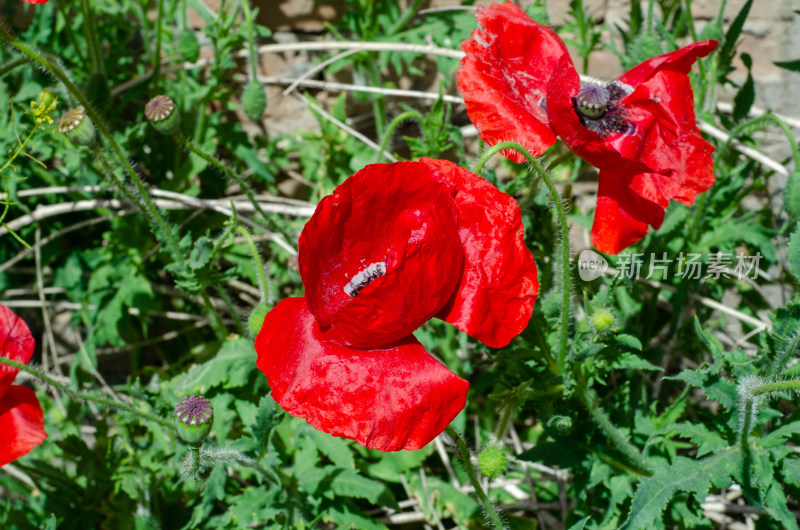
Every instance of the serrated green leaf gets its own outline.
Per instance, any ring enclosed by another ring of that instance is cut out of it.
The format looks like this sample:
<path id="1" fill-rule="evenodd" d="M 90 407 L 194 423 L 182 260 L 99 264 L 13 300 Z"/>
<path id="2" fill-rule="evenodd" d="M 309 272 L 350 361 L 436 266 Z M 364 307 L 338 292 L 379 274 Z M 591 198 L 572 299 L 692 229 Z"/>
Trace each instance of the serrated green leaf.
<path id="1" fill-rule="evenodd" d="M 205 363 L 193 365 L 186 373 L 177 376 L 170 381 L 169 385 L 175 394 L 186 395 L 207 393 L 209 389 L 216 387 L 231 388 L 241 387 L 248 383 L 252 374 L 257 369 L 255 364 L 257 356 L 252 341 L 242 338 L 236 338 L 225 341 L 215 357 Z"/>
<path id="2" fill-rule="evenodd" d="M 646 360 L 632 353 L 624 352 L 614 361 L 610 364 L 610 368 L 616 370 L 630 369 L 637 370 L 664 371 L 661 367 L 654 365 Z"/>
<path id="3" fill-rule="evenodd" d="M 390 491 L 385 485 L 379 482 L 360 475 L 357 471 L 346 469 L 345 470 L 337 469 L 333 478 L 329 486 L 332 492 L 339 496 L 364 499 L 373 504 L 398 508 L 397 503 Z"/>
<path id="4" fill-rule="evenodd" d="M 740 35 L 753 2 L 753 0 L 748 0 L 739 12 L 730 26 L 725 36 L 719 51 L 720 61 L 721 66 L 725 67 L 729 66 L 732 62 L 734 55 L 737 41 Z"/>
<path id="5" fill-rule="evenodd" d="M 319 451 L 330 459 L 333 463 L 339 467 L 347 469 L 354 469 L 355 467 L 353 456 L 349 443 L 341 438 L 334 437 L 329 434 L 316 430 L 311 431 L 311 435 Z"/>
<path id="6" fill-rule="evenodd" d="M 204 235 L 199 238 L 195 241 L 186 264 L 191 268 L 196 270 L 201 268 L 207 264 L 211 258 L 214 245 L 214 242 L 208 237 Z"/>
<path id="7" fill-rule="evenodd" d="M 676 376 L 665 377 L 665 379 L 674 380 L 681 380 L 702 389 L 710 399 L 716 400 L 728 410 L 733 410 L 736 406 L 737 395 L 736 386 L 733 382 L 719 376 L 718 370 L 685 370 Z"/>
<path id="8" fill-rule="evenodd" d="M 698 446 L 697 453 L 697 457 L 701 457 L 707 454 L 718 451 L 728 445 L 727 441 L 717 433 L 710 430 L 703 424 L 685 423 L 671 425 L 666 428 L 667 432 L 675 432 L 684 437 L 689 438 L 692 442 Z"/>
<path id="9" fill-rule="evenodd" d="M 782 460 L 782 468 L 781 473 L 786 483 L 796 485 L 800 484 L 800 458 L 794 457 L 788 457 Z"/>
<path id="10" fill-rule="evenodd" d="M 714 337 L 706 333 L 697 317 L 695 315 L 693 322 L 695 331 L 698 337 L 708 349 L 713 359 L 719 358 L 723 352 L 722 347 L 718 340 Z"/>
<path id="11" fill-rule="evenodd" d="M 679 456 L 674 463 L 668 467 L 657 469 L 654 474 L 641 482 L 633 499 L 629 515 L 622 528 L 631 530 L 649 528 L 659 520 L 664 509 L 677 491 L 691 492 L 701 503 L 713 486 L 719 488 L 728 486 L 733 468 L 738 464 L 741 457 L 741 451 L 737 446 L 700 461 Z"/>
<path id="12" fill-rule="evenodd" d="M 376 530 L 384 530 L 388 527 L 380 523 L 376 522 L 371 518 L 355 512 L 352 508 L 346 505 L 329 507 L 322 517 L 322 520 L 327 523 L 334 523 L 338 529 Z"/>
<path id="13" fill-rule="evenodd" d="M 281 420 L 282 415 L 279 410 L 275 401 L 270 394 L 264 396 L 260 399 L 256 415 L 255 422 L 250 429 L 255 438 L 261 447 L 265 448 L 269 440 L 269 436 L 273 429 Z"/>
<path id="14" fill-rule="evenodd" d="M 635 337 L 631 335 L 625 334 L 620 334 L 615 336 L 616 342 L 631 349 L 642 351 L 642 346 L 641 341 Z"/>
<path id="15" fill-rule="evenodd" d="M 782 426 L 762 437 L 757 443 L 759 447 L 768 448 L 783 444 L 793 435 L 800 434 L 800 421 L 796 421 Z"/>
<path id="16" fill-rule="evenodd" d="M 582 519 L 570 527 L 569 530 L 582 530 L 584 529 L 586 524 L 590 521 L 590 518 L 591 517 L 587 516 Z"/>

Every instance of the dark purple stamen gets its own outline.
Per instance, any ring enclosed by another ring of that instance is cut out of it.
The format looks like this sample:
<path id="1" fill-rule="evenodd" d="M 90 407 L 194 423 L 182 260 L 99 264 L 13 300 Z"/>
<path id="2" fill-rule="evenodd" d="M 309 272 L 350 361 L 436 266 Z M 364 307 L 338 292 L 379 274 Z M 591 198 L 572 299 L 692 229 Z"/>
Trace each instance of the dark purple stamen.
<path id="1" fill-rule="evenodd" d="M 626 121 L 626 113 L 624 107 L 619 104 L 620 100 L 631 92 L 631 88 L 617 81 L 606 84 L 595 82 L 586 82 L 582 84 L 578 95 L 572 98 L 574 108 L 582 125 L 604 137 L 612 133 L 619 133 L 628 135 L 636 133 L 636 125 Z"/>

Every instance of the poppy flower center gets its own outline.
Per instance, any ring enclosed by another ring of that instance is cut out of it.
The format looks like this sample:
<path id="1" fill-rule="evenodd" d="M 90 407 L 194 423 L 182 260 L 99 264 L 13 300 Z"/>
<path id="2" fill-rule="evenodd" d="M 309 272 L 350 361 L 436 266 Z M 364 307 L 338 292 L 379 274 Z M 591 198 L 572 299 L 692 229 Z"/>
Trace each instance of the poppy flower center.
<path id="1" fill-rule="evenodd" d="M 612 133 L 619 133 L 630 135 L 635 133 L 636 127 L 633 123 L 626 121 L 626 115 L 624 107 L 619 104 L 620 100 L 632 91 L 631 87 L 616 81 L 606 84 L 593 81 L 587 81 L 582 84 L 577 96 L 571 98 L 576 112 L 582 125 L 604 137 Z"/>
<path id="2" fill-rule="evenodd" d="M 356 297 L 361 290 L 373 281 L 386 273 L 386 266 L 385 262 L 377 262 L 371 264 L 359 272 L 345 285 L 343 289 L 346 294 L 351 297 Z"/>

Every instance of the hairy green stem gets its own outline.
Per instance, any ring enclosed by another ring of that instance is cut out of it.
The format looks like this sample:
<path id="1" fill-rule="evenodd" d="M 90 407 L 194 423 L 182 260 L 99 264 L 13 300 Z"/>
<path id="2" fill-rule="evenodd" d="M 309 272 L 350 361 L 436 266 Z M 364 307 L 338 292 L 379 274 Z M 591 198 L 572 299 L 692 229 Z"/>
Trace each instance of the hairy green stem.
<path id="1" fill-rule="evenodd" d="M 248 60 L 250 68 L 251 77 L 251 81 L 257 81 L 257 65 L 258 55 L 256 54 L 252 12 L 249 5 L 249 0 L 241 0 L 241 5 L 244 11 L 245 21 L 247 26 L 249 55 L 248 56 Z"/>
<path id="2" fill-rule="evenodd" d="M 618 451 L 625 455 L 628 460 L 632 464 L 645 475 L 650 475 L 649 467 L 641 453 L 623 434 L 616 426 L 614 426 L 610 419 L 600 406 L 597 394 L 592 389 L 588 388 L 580 376 L 575 389 L 576 395 L 581 401 L 589 413 L 593 420 L 601 429 L 609 440 Z"/>
<path id="3" fill-rule="evenodd" d="M 508 424 L 513 414 L 517 409 L 519 404 L 517 398 L 512 399 L 505 405 L 501 419 L 496 428 L 495 437 L 498 441 L 501 441 L 507 429 Z"/>
<path id="4" fill-rule="evenodd" d="M 1 67 L 0 68 L 0 77 L 11 71 L 17 67 L 27 62 L 26 58 L 19 58 Z"/>
<path id="5" fill-rule="evenodd" d="M 75 400 L 84 401 L 89 401 L 117 409 L 151 422 L 155 422 L 173 431 L 175 427 L 173 422 L 164 418 L 146 412 L 135 406 L 103 397 L 80 391 L 74 390 L 63 384 L 57 381 L 45 373 L 25 364 L 0 356 L 0 363 L 13 367 L 30 374 L 48 385 L 53 387 L 65 393 Z"/>
<path id="6" fill-rule="evenodd" d="M 775 381 L 763 383 L 751 391 L 754 398 L 762 395 L 781 391 L 792 390 L 800 390 L 800 379 L 791 379 L 789 380 Z"/>
<path id="7" fill-rule="evenodd" d="M 424 118 L 418 111 L 405 111 L 393 119 L 385 130 L 382 141 L 373 163 L 379 163 L 395 130 L 403 121 L 412 118 L 421 124 Z"/>
<path id="8" fill-rule="evenodd" d="M 788 361 L 797 351 L 800 346 L 800 334 L 793 337 L 778 356 L 774 360 L 767 373 L 768 378 L 774 378 L 781 372 Z"/>
<path id="9" fill-rule="evenodd" d="M 466 444 L 454 428 L 449 426 L 444 430 L 454 441 L 460 452 L 463 465 L 479 499 L 487 513 L 488 514 L 494 528 L 498 530 L 505 528 L 495 508 L 488 498 L 481 485 L 471 461 L 471 457 L 470 452 Z"/>
<path id="10" fill-rule="evenodd" d="M 506 149 L 514 149 L 523 155 L 533 169 L 546 185 L 553 201 L 553 209 L 559 224 L 560 232 L 559 246 L 562 272 L 560 277 L 562 293 L 561 316 L 559 335 L 559 348 L 557 352 L 557 362 L 559 374 L 566 378 L 567 367 L 566 362 L 568 347 L 569 321 L 571 290 L 571 278 L 569 258 L 569 227 L 560 196 L 550 176 L 535 157 L 527 149 L 515 142 L 501 142 L 490 148 L 481 156 L 472 169 L 472 173 L 478 173 L 489 159 L 497 153 Z"/>
<path id="11" fill-rule="evenodd" d="M 241 319 L 236 311 L 232 301 L 230 297 L 226 291 L 220 286 L 216 286 L 216 289 L 220 297 L 224 302 L 229 313 L 234 321 L 234 324 L 238 333 L 242 336 L 246 336 L 245 330 L 243 325 Z"/>
<path id="12" fill-rule="evenodd" d="M 267 303 L 269 299 L 269 285 L 265 269 L 258 249 L 249 232 L 241 226 L 237 226 L 236 230 L 244 237 L 248 244 L 254 263 L 259 274 L 258 276 L 262 293 L 262 302 Z"/>
<path id="13" fill-rule="evenodd" d="M 81 6 L 84 18 L 84 26 L 92 69 L 92 73 L 103 75 L 104 71 L 103 63 L 97 33 L 95 19 L 89 0 L 81 0 Z"/>
<path id="14" fill-rule="evenodd" d="M 84 108 L 86 113 L 92 121 L 98 132 L 108 144 L 116 157 L 126 170 L 129 176 L 136 186 L 147 207 L 149 213 L 165 237 L 174 260 L 180 264 L 185 262 L 174 234 L 161 214 L 154 204 L 149 194 L 109 129 L 105 123 L 83 93 L 69 78 L 61 67 L 51 62 L 11 35 L 4 26 L 0 23 L 0 38 L 34 62 L 41 66 L 59 80 Z"/>
<path id="15" fill-rule="evenodd" d="M 101 173 L 113 182 L 122 193 L 135 205 L 142 211 L 146 211 L 146 205 L 139 196 L 134 193 L 125 185 L 124 181 L 117 176 L 115 171 L 104 151 L 99 146 L 95 145 L 93 149 L 100 167 Z"/>
<path id="16" fill-rule="evenodd" d="M 800 151 L 796 139 L 791 130 L 785 122 L 776 116 L 769 114 L 765 114 L 754 118 L 740 124 L 731 130 L 729 139 L 721 146 L 717 155 L 718 156 L 730 147 L 730 145 L 735 138 L 744 131 L 765 121 L 771 121 L 780 127 L 786 136 L 792 150 L 794 165 L 795 169 L 800 168 Z"/>
<path id="17" fill-rule="evenodd" d="M 213 305 L 209 296 L 204 287 L 199 293 L 208 312 L 212 315 L 218 335 L 224 339 L 227 335 L 227 329 L 219 313 Z"/>
<path id="18" fill-rule="evenodd" d="M 156 39 L 152 70 L 152 75 L 150 79 L 155 80 L 157 86 L 160 71 L 161 59 L 162 37 L 163 11 L 163 0 L 156 0 L 157 6 L 157 13 L 155 27 L 155 37 Z"/>
<path id="19" fill-rule="evenodd" d="M 173 136 L 186 150 L 200 157 L 224 174 L 232 178 L 241 187 L 256 210 L 265 220 L 269 220 L 268 216 L 256 199 L 253 189 L 245 180 L 224 164 L 211 155 L 205 152 L 183 135 L 180 131 L 176 131 Z"/>

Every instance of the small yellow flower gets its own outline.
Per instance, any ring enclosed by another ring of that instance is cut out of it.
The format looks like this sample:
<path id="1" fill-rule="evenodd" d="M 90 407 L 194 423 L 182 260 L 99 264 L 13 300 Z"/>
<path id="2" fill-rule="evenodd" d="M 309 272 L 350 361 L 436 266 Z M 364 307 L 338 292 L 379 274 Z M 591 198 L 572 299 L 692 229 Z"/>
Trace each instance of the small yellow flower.
<path id="1" fill-rule="evenodd" d="M 54 97 L 52 93 L 45 89 L 39 95 L 39 102 L 32 100 L 30 101 L 33 116 L 36 124 L 49 123 L 53 123 L 53 118 L 49 115 L 57 108 L 58 96 Z"/>

